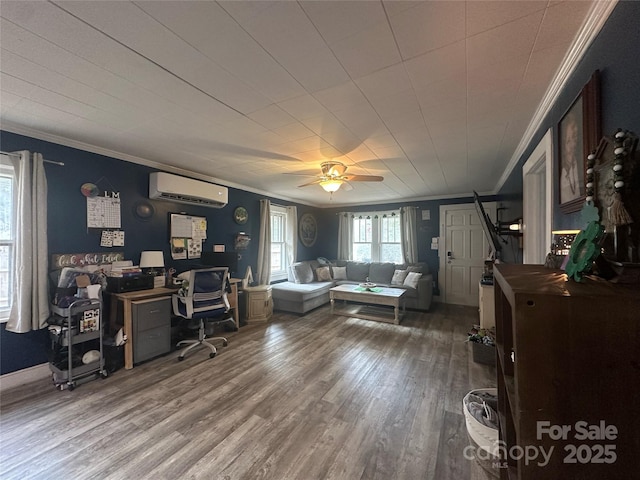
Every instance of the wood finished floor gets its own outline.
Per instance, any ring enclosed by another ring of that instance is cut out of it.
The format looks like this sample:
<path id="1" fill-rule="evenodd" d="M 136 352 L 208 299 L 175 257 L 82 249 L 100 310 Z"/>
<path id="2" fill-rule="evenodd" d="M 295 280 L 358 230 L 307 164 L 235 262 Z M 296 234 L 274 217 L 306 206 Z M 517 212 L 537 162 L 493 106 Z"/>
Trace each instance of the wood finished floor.
<path id="1" fill-rule="evenodd" d="M 127 370 L 119 370 L 107 379 L 88 382 L 71 391 L 56 390 L 48 379 L 3 393 L 0 414 L 0 478 L 7 479 L 359 479 L 392 479 L 483 480 L 491 478 L 474 462 L 464 459 L 463 450 L 468 443 L 461 407 L 462 398 L 470 389 L 495 385 L 494 368 L 473 363 L 466 333 L 477 320 L 476 308 L 436 305 L 431 313 L 409 312 L 409 318 L 397 325 L 330 315 L 326 306 L 302 317 L 277 312 L 269 324 L 248 326 L 228 336 L 230 344 L 213 359 L 201 348 L 179 363 L 175 352 Z"/>

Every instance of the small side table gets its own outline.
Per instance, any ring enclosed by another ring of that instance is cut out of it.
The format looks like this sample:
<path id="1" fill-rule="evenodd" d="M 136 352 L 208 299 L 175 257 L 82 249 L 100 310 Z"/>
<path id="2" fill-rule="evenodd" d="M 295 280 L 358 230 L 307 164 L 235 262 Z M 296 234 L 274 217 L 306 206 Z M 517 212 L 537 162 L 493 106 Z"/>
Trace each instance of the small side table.
<path id="1" fill-rule="evenodd" d="M 258 285 L 260 286 L 244 287 L 247 316 L 247 323 L 264 322 L 268 321 L 271 318 L 273 310 L 272 291 L 271 285 Z"/>

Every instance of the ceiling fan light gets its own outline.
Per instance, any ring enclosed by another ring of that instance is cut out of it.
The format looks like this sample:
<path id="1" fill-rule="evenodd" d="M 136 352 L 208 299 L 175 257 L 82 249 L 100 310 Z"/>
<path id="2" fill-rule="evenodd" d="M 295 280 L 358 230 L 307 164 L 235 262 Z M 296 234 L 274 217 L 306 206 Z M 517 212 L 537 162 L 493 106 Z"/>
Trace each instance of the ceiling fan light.
<path id="1" fill-rule="evenodd" d="M 327 192 L 332 193 L 338 190 L 344 181 L 337 179 L 330 179 L 319 182 L 320 186 Z"/>

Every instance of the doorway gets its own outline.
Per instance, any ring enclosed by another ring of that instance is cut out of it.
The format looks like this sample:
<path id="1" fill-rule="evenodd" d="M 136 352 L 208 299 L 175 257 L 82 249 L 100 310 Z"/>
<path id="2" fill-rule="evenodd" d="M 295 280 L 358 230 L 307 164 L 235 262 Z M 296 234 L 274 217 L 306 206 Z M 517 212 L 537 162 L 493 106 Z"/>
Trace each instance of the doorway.
<path id="1" fill-rule="evenodd" d="M 550 128 L 523 166 L 523 264 L 544 264 L 546 255 L 549 251 L 552 238 L 552 203 L 553 187 L 552 183 L 553 173 L 552 167 L 553 163 L 552 153 L 553 149 L 551 128 Z"/>

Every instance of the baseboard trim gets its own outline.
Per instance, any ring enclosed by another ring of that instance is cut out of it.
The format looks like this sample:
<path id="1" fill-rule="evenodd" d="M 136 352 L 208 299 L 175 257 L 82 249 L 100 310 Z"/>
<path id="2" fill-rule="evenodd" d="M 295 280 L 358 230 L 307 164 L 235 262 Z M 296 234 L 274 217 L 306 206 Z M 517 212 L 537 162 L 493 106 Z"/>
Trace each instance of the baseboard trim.
<path id="1" fill-rule="evenodd" d="M 51 375 L 48 362 L 38 365 L 0 376 L 0 392 L 2 392 L 15 387 L 46 378 Z"/>

